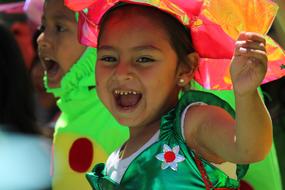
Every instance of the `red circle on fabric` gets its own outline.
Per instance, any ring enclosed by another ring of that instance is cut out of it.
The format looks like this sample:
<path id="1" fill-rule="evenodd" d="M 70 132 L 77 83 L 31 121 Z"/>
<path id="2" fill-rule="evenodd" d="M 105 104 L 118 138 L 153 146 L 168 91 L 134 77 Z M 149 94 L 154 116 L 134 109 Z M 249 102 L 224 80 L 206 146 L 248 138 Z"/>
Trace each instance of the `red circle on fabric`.
<path id="1" fill-rule="evenodd" d="M 174 161 L 176 157 L 175 153 L 171 151 L 167 151 L 169 152 L 165 152 L 164 157 L 166 162 L 169 163 Z"/>
<path id="2" fill-rule="evenodd" d="M 254 190 L 254 188 L 247 182 L 243 180 L 242 181 L 241 179 L 240 184 L 239 190 Z"/>
<path id="3" fill-rule="evenodd" d="M 76 140 L 75 140 L 72 145 L 69 152 L 69 164 L 72 170 L 82 173 L 88 171 L 92 163 L 93 159 L 93 145 L 91 141 L 89 139 L 85 138 L 80 138 Z"/>

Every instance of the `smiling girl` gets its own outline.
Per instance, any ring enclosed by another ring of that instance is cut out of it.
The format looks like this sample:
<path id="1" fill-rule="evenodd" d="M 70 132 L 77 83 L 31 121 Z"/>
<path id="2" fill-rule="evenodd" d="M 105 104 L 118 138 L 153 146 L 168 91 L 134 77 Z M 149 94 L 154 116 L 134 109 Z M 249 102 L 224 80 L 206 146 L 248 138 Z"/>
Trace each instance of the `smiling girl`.
<path id="1" fill-rule="evenodd" d="M 116 4 L 100 1 L 100 5 L 105 11 L 98 24 L 99 34 L 97 40 L 98 55 L 96 66 L 96 88 L 100 99 L 121 125 L 129 126 L 130 138 L 110 156 L 105 166 L 99 163 L 87 177 L 93 188 L 97 190 L 106 189 L 143 189 L 234 189 L 239 187 L 239 180 L 246 174 L 247 164 L 264 159 L 270 149 L 272 142 L 272 126 L 270 116 L 259 95 L 257 89 L 265 77 L 267 66 L 266 41 L 262 35 L 251 32 L 244 32 L 240 34 L 236 42 L 230 70 L 236 104 L 236 115 L 228 104 L 215 96 L 199 91 L 193 91 L 188 89 L 199 61 L 199 57 L 192 46 L 192 42 L 188 25 L 183 22 L 185 18 L 181 16 L 180 1 L 164 1 L 160 3 L 145 1 L 128 1 Z M 179 91 L 183 91 L 183 96 L 179 99 Z"/>

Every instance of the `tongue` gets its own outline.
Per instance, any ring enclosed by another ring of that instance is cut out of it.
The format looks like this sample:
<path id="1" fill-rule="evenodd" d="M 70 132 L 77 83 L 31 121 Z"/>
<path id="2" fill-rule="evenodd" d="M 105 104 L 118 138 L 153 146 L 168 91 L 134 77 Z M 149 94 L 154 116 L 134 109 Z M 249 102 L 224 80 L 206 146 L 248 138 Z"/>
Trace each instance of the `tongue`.
<path id="1" fill-rule="evenodd" d="M 47 65 L 47 68 L 48 76 L 52 77 L 52 76 L 56 74 L 59 68 L 59 64 L 57 62 L 53 61 L 49 61 Z"/>
<path id="2" fill-rule="evenodd" d="M 119 96 L 118 101 L 119 105 L 123 107 L 131 107 L 136 105 L 139 101 L 141 97 L 141 95 L 137 94 L 138 95 L 130 94 L 128 95 L 123 95 Z"/>

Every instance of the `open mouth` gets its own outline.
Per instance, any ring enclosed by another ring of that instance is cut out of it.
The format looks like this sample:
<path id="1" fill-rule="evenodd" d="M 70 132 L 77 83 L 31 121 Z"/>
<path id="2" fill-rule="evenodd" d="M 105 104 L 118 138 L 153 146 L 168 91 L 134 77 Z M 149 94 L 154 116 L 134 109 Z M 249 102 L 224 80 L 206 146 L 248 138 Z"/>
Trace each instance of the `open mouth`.
<path id="1" fill-rule="evenodd" d="M 48 78 L 53 78 L 55 75 L 56 77 L 56 75 L 60 68 L 59 64 L 55 61 L 49 58 L 44 58 L 43 61 L 45 68 L 45 69 L 47 72 Z"/>
<path id="2" fill-rule="evenodd" d="M 131 90 L 116 90 L 113 92 L 116 104 L 120 109 L 125 110 L 131 110 L 137 107 L 137 106 L 142 98 L 142 93 L 141 93 L 137 91 Z"/>

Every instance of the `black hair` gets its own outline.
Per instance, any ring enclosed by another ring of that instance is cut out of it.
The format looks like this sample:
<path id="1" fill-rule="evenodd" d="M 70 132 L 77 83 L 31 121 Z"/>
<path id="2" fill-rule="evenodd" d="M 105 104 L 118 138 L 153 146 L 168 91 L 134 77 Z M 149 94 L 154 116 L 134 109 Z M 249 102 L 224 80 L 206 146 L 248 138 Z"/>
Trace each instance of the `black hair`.
<path id="1" fill-rule="evenodd" d="M 0 24 L 0 123 L 4 125 L 8 130 L 30 134 L 36 134 L 39 132 L 36 126 L 35 112 L 33 92 L 31 81 L 20 50 L 18 45 L 12 33 L 4 25 Z"/>
<path id="2" fill-rule="evenodd" d="M 41 29 L 37 29 L 34 33 L 32 37 L 32 43 L 34 51 L 36 52 L 38 51 L 38 45 L 37 40 L 39 36 L 40 36 L 42 32 Z M 38 64 L 40 64 L 40 59 L 38 53 L 37 53 L 33 56 L 35 57 L 33 58 L 30 70 L 31 73 L 32 71 L 34 66 Z"/>
<path id="3" fill-rule="evenodd" d="M 166 30 L 168 35 L 169 35 L 170 42 L 172 47 L 176 53 L 179 61 L 183 63 L 188 63 L 188 59 L 187 55 L 195 51 L 192 44 L 192 41 L 189 29 L 186 27 L 177 19 L 172 15 L 152 6 L 147 6 L 136 4 L 118 3 L 106 12 L 103 16 L 99 24 L 101 32 L 104 28 L 107 22 L 115 11 L 119 9 L 124 9 L 135 8 L 144 11 L 150 11 L 156 16 L 152 16 L 152 18 L 157 18 L 155 19 L 159 21 L 158 23 Z M 98 44 L 101 36 L 101 34 L 99 31 L 98 42 Z M 191 70 L 194 70 L 195 68 L 191 68 Z M 191 66 L 196 67 L 196 65 Z M 148 16 L 148 14 L 145 15 Z"/>

